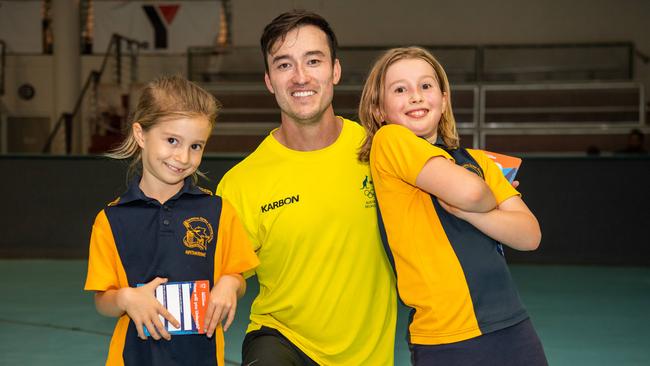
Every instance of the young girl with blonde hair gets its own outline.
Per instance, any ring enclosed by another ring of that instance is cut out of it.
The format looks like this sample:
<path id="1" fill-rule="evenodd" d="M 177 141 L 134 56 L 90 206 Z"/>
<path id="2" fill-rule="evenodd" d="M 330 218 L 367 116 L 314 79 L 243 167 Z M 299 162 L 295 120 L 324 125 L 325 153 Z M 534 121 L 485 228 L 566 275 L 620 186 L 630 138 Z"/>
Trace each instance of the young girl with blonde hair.
<path id="1" fill-rule="evenodd" d="M 443 67 L 428 51 L 417 47 L 389 49 L 373 66 L 365 83 L 358 115 L 368 134 L 358 158 L 370 163 L 380 214 L 387 240 L 386 249 L 397 275 L 398 291 L 403 302 L 413 310 L 408 330 L 413 365 L 547 365 L 541 343 L 520 300 L 500 247 L 500 242 L 517 250 L 534 250 L 539 246 L 541 235 L 537 220 L 499 169 L 482 151 L 460 148 L 451 102 L 451 90 Z"/>
<path id="2" fill-rule="evenodd" d="M 91 234 L 88 269 L 85 290 L 95 291 L 95 304 L 99 314 L 119 318 L 112 336 L 106 365 L 207 365 L 224 364 L 224 346 L 223 333 L 233 321 L 238 297 L 245 291 L 245 283 L 240 273 L 254 268 L 258 262 L 241 224 L 230 204 L 196 185 L 197 173 L 206 144 L 215 122 L 218 106 L 213 96 L 196 85 L 180 77 L 162 77 L 144 87 L 124 143 L 108 156 L 132 161 L 129 174 L 132 178 L 126 192 L 105 207 L 96 217 Z M 177 319 L 159 303 L 154 294 L 158 286 L 167 282 L 194 281 L 209 280 L 210 288 L 205 324 L 197 324 L 204 334 L 170 335 L 169 330 L 178 328 L 191 329 L 188 319 Z M 146 337 L 144 326 L 153 339 Z"/>

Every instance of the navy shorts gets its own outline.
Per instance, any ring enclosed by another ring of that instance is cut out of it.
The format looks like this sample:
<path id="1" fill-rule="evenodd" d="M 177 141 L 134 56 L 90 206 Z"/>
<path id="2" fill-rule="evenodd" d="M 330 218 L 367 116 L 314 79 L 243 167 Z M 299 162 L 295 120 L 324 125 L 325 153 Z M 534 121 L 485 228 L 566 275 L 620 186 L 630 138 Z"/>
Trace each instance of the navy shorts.
<path id="1" fill-rule="evenodd" d="M 275 329 L 263 326 L 262 325 L 261 329 L 247 333 L 243 342 L 242 349 L 242 366 L 318 366 L 318 364 L 311 359 L 301 350 Z"/>
<path id="2" fill-rule="evenodd" d="M 470 366 L 475 365 L 488 366 L 492 365 L 505 366 L 547 366 L 548 364 L 541 342 L 534 329 L 530 319 L 526 319 L 516 325 L 467 340 L 450 344 L 434 345 L 410 345 L 412 364 L 416 366 Z"/>

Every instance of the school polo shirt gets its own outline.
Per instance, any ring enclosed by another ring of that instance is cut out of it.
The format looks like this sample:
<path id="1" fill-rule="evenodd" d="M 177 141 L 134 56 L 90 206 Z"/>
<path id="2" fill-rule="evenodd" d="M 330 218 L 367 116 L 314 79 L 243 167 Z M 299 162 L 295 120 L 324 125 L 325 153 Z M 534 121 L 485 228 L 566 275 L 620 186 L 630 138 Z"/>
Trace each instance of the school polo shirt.
<path id="1" fill-rule="evenodd" d="M 374 192 L 368 166 L 357 161 L 357 152 L 365 137 L 364 129 L 355 122 L 344 120 L 342 130 L 336 141 L 323 149 L 312 151 L 291 150 L 278 142 L 271 133 L 254 152 L 225 175 L 216 190 L 232 203 L 242 220 L 260 260 L 260 266 L 255 269 L 261 289 L 252 305 L 249 332 L 265 326 L 279 331 L 313 360 L 322 365 L 366 365 L 381 366 L 393 364 L 396 300 L 394 276 L 381 243 L 377 222 Z"/>
<path id="2" fill-rule="evenodd" d="M 409 328 L 410 343 L 432 345 L 457 342 L 511 326 L 527 318 L 527 313 L 521 303 L 498 242 L 483 234 L 469 223 L 450 214 L 441 207 L 436 197 L 418 188 L 414 183 L 428 159 L 439 156 L 449 159 L 482 177 L 493 192 L 498 204 L 518 193 L 507 181 L 498 167 L 481 150 L 447 149 L 442 145 L 433 145 L 399 124 L 380 127 L 374 138 L 370 156 L 371 168 L 381 215 L 388 241 L 388 252 L 393 261 L 397 275 L 398 291 L 404 303 L 414 311 Z"/>
<path id="3" fill-rule="evenodd" d="M 246 234 L 231 205 L 209 191 L 195 186 L 189 177 L 180 191 L 163 204 L 145 195 L 138 186 L 139 179 L 134 180 L 123 195 L 111 203 L 97 215 L 91 235 L 88 270 L 85 291 L 103 291 L 148 283 L 156 277 L 165 277 L 170 282 L 200 280 L 209 280 L 212 288 L 221 275 L 240 273 L 254 268 L 258 263 Z M 125 314 L 119 318 L 111 340 L 107 365 L 216 365 L 224 365 L 224 343 L 222 330 L 219 326 L 212 339 L 203 335 L 182 335 L 172 336 L 171 341 L 156 341 L 150 337 L 144 341 L 138 338 L 134 322 Z"/>

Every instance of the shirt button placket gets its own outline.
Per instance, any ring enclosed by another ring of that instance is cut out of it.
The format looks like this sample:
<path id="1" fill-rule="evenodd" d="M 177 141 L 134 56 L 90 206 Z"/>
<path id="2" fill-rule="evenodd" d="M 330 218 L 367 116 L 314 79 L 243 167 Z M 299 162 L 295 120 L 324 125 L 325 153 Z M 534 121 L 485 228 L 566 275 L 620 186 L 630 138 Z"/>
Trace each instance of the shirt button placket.
<path id="1" fill-rule="evenodd" d="M 162 219 L 163 217 L 162 223 L 164 227 L 168 229 L 170 225 L 171 221 L 171 210 L 169 206 L 165 205 L 163 205 L 162 208 Z"/>

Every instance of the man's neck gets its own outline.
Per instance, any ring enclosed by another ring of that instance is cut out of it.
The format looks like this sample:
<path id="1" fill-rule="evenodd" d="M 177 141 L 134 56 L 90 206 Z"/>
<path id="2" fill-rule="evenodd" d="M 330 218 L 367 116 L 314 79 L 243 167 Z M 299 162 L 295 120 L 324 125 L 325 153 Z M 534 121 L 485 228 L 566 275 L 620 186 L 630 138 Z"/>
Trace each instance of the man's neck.
<path id="1" fill-rule="evenodd" d="M 304 124 L 283 118 L 281 125 L 274 133 L 273 135 L 278 142 L 290 149 L 300 151 L 312 151 L 322 149 L 334 143 L 340 135 L 343 124 L 342 120 L 334 115 L 332 110 L 326 112 L 318 122 Z"/>

